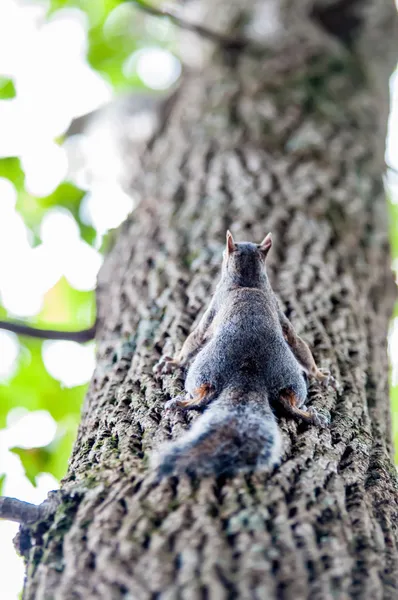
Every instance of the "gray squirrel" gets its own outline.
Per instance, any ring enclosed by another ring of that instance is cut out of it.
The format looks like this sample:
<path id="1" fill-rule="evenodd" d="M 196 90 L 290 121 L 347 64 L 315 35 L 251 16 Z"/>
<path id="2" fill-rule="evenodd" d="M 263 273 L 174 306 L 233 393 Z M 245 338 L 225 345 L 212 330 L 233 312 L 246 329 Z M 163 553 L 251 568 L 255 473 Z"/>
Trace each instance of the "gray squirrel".
<path id="1" fill-rule="evenodd" d="M 196 328 L 189 335 L 176 359 L 166 356 L 161 359 L 154 369 L 156 373 L 169 373 L 175 368 L 189 366 L 185 382 L 185 393 L 167 402 L 166 409 L 206 409 L 181 438 L 162 447 L 153 462 L 160 476 L 184 472 L 200 476 L 228 474 L 260 467 L 272 468 L 278 464 L 281 454 L 281 437 L 272 408 L 280 409 L 303 422 L 325 427 L 328 421 L 312 407 L 305 407 L 307 395 L 307 375 L 326 385 L 336 386 L 336 382 L 329 372 L 319 370 L 308 346 L 296 333 L 292 325 L 282 311 L 271 287 L 265 269 L 265 261 L 272 244 L 272 237 L 269 233 L 260 244 L 246 242 L 236 243 L 228 230 L 220 280 L 210 304 Z"/>

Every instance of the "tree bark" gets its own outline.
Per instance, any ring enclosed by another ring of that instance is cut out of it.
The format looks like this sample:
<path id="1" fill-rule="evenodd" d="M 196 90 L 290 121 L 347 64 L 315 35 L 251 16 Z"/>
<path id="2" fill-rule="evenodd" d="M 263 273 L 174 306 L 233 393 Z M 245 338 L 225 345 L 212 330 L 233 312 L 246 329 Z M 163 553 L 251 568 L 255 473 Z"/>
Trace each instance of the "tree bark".
<path id="1" fill-rule="evenodd" d="M 132 185 L 142 202 L 121 229 L 117 241 L 100 274 L 98 288 L 98 363 L 84 406 L 78 436 L 62 488 L 62 499 L 53 518 L 24 531 L 23 544 L 28 566 L 24 600 L 197 598 L 318 599 L 394 599 L 398 584 L 397 479 L 392 457 L 386 336 L 396 292 L 390 268 L 382 169 L 388 104 L 388 77 L 394 65 L 391 54 L 397 39 L 394 2 L 342 0 L 338 2 L 202 0 L 202 24 L 230 36 L 256 36 L 256 43 L 237 50 L 215 48 L 202 69 L 186 74 L 168 119 L 141 156 L 141 168 Z M 282 463 L 274 472 L 204 480 L 173 477 L 157 482 L 148 464 L 152 450 L 165 440 L 178 438 L 197 415 L 163 412 L 163 402 L 180 391 L 182 384 L 173 374 L 156 381 L 151 371 L 161 355 L 178 351 L 196 319 L 204 310 L 215 287 L 227 227 L 238 240 L 260 241 L 269 230 L 275 235 L 268 265 L 271 281 L 298 333 L 310 343 L 319 366 L 329 368 L 343 386 L 339 393 L 311 385 L 310 404 L 331 415 L 331 427 L 323 430 L 280 419 L 285 448 Z"/>

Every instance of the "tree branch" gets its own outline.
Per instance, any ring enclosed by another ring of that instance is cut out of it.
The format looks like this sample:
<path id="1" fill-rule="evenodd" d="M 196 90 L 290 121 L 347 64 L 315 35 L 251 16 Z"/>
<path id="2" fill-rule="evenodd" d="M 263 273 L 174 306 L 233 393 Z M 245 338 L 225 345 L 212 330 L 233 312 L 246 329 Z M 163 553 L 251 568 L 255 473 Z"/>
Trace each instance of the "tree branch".
<path id="1" fill-rule="evenodd" d="M 193 32 L 206 39 L 208 39 L 222 46 L 223 48 L 231 50 L 240 50 L 248 46 L 249 41 L 243 38 L 232 38 L 211 30 L 199 24 L 195 24 L 185 20 L 184 18 L 174 13 L 169 10 L 165 10 L 149 5 L 141 0 L 129 0 L 134 3 L 143 11 L 153 16 L 162 17 L 166 17 L 179 27 Z"/>
<path id="2" fill-rule="evenodd" d="M 43 510 L 43 505 L 35 505 L 15 498 L 7 497 L 0 497 L 0 518 L 16 522 L 27 524 L 31 524 L 43 518 L 43 515 L 48 512 Z"/>
<path id="3" fill-rule="evenodd" d="M 41 339 L 75 341 L 79 343 L 83 343 L 91 340 L 95 338 L 96 328 L 96 323 L 89 328 L 77 331 L 63 331 L 37 328 L 18 322 L 0 321 L 0 329 L 6 330 L 17 334 L 29 337 Z"/>

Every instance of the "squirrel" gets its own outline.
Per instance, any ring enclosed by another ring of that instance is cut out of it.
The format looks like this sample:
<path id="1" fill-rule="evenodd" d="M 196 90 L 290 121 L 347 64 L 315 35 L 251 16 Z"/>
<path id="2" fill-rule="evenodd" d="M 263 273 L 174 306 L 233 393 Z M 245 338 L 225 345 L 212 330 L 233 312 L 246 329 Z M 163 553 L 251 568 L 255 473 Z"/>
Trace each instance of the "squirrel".
<path id="1" fill-rule="evenodd" d="M 220 280 L 209 306 L 195 329 L 190 333 L 177 357 L 164 356 L 154 368 L 155 374 L 172 372 L 175 368 L 185 368 L 190 362 L 185 381 L 185 393 L 167 402 L 166 409 L 205 409 L 203 413 L 180 439 L 165 445 L 152 461 L 160 476 L 182 473 L 199 476 L 216 475 L 232 475 L 238 471 L 247 471 L 257 467 L 269 469 L 278 465 L 281 455 L 281 437 L 273 410 L 281 409 L 296 419 L 319 426 L 327 426 L 327 419 L 313 408 L 305 405 L 308 388 L 308 377 L 314 378 L 324 385 L 338 386 L 329 372 L 318 368 L 308 346 L 296 333 L 292 325 L 283 312 L 266 274 L 265 262 L 272 245 L 272 237 L 270 232 L 260 244 L 246 242 L 236 243 L 228 230 Z"/>

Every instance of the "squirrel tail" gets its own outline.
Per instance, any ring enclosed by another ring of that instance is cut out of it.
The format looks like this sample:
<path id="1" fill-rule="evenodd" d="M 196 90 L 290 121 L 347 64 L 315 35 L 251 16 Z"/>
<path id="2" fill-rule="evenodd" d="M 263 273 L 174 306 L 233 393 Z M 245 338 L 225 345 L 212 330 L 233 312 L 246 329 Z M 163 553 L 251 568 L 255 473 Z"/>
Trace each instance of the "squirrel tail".
<path id="1" fill-rule="evenodd" d="M 231 475 L 239 471 L 247 471 L 259 468 L 271 469 L 279 463 L 281 452 L 281 438 L 275 417 L 270 407 L 266 391 L 251 391 L 247 392 L 229 387 L 224 390 L 217 399 L 212 402 L 206 410 L 194 423 L 191 429 L 178 440 L 162 446 L 153 463 L 160 477 L 169 475 L 186 473 L 192 476 Z"/>

